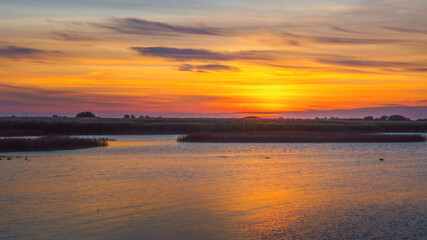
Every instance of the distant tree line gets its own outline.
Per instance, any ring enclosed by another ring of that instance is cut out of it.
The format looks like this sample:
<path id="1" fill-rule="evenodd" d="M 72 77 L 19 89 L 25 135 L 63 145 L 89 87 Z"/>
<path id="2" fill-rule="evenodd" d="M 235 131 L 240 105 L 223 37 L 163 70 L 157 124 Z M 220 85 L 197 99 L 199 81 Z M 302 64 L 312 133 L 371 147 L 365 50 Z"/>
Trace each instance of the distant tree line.
<path id="1" fill-rule="evenodd" d="M 366 121 L 372 121 L 376 120 L 385 121 L 410 121 L 410 118 L 407 118 L 401 115 L 393 115 L 389 116 L 385 115 L 379 118 L 373 119 L 375 118 L 371 116 L 367 116 L 363 118 Z"/>
<path id="2" fill-rule="evenodd" d="M 96 117 L 94 113 L 87 111 L 85 112 L 81 112 L 77 114 L 76 115 L 77 118 L 94 118 Z M 136 119 L 136 116 L 132 114 L 126 114 L 122 117 L 125 119 Z M 153 118 L 148 115 L 142 115 L 137 118 L 141 119 L 148 119 Z M 58 118 L 60 116 L 56 115 L 51 116 L 54 118 Z M 160 116 L 156 118 L 163 118 Z"/>
<path id="3" fill-rule="evenodd" d="M 378 118 L 374 118 L 373 116 L 367 116 L 362 119 L 358 118 L 342 118 L 336 117 L 322 118 L 316 117 L 315 120 L 322 120 L 320 119 L 327 120 L 355 120 L 374 121 L 410 121 L 410 118 L 405 117 L 401 115 L 393 115 L 389 116 L 385 115 Z M 419 119 L 418 121 L 423 121 L 423 119 Z"/>

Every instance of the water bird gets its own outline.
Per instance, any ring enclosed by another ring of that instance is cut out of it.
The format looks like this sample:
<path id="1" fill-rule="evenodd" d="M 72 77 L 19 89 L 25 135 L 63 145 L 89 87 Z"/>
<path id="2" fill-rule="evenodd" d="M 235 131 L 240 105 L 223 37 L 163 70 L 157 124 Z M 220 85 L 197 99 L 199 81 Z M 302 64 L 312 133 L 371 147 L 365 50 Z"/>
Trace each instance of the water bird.
<path id="1" fill-rule="evenodd" d="M 11 160 L 11 158 L 7 158 L 7 160 Z"/>
<path id="2" fill-rule="evenodd" d="M 379 161 L 384 161 L 384 159 L 383 158 L 379 158 Z"/>

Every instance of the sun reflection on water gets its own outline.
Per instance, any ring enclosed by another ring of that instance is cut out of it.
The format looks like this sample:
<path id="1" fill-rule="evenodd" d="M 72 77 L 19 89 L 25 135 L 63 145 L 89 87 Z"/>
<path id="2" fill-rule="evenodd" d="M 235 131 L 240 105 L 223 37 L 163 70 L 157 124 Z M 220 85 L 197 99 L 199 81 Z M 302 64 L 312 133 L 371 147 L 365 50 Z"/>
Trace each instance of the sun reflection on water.
<path id="1" fill-rule="evenodd" d="M 111 136 L 117 140 L 110 143 L 109 147 L 69 151 L 28 154 L 31 161 L 15 160 L 0 162 L 0 216 L 0 239 L 18 238 L 155 239 L 252 239 L 314 238 L 343 239 L 390 238 L 396 235 L 411 238 L 422 236 L 426 194 L 424 186 L 427 155 L 425 143 L 339 144 L 221 144 L 177 143 L 174 136 Z M 378 161 L 379 157 L 385 158 L 383 162 Z"/>

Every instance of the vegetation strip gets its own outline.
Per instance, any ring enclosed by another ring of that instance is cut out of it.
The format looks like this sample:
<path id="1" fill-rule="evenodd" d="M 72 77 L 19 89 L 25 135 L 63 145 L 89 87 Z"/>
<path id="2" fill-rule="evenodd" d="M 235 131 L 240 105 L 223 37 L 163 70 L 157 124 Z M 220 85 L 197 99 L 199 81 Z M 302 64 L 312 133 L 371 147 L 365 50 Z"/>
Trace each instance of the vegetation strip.
<path id="1" fill-rule="evenodd" d="M 45 136 L 47 137 L 33 138 L 0 138 L 0 152 L 8 152 L 31 151 L 44 151 L 63 150 L 67 150 L 85 148 L 104 146 L 108 146 L 108 139 L 104 138 L 83 138 L 63 136 Z"/>
<path id="2" fill-rule="evenodd" d="M 215 142 L 232 143 L 236 142 L 245 143 L 326 143 L 330 142 L 339 143 L 364 142 L 423 142 L 427 140 L 423 135 L 417 134 L 377 134 L 362 132 L 319 132 L 297 131 L 264 131 L 260 132 L 227 132 L 229 133 L 220 132 L 212 133 L 214 132 L 196 133 L 188 134 L 178 137 L 177 142 Z"/>
<path id="3" fill-rule="evenodd" d="M 233 132 L 256 131 L 352 131 L 375 132 L 427 132 L 427 121 L 388 121 L 376 120 L 372 121 L 362 120 L 326 120 L 280 119 L 236 118 L 232 119 L 214 118 L 207 119 L 199 118 L 126 118 L 121 119 L 88 117 L 64 118 L 56 117 L 0 117 L 0 136 L 27 136 L 58 135 L 100 135 L 153 134 L 184 134 L 200 132 Z"/>

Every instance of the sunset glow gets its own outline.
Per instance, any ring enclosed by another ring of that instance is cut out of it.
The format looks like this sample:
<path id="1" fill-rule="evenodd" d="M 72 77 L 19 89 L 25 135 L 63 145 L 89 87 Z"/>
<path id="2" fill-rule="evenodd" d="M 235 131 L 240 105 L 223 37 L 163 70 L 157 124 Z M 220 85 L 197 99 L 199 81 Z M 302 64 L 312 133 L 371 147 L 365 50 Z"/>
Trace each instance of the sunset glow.
<path id="1" fill-rule="evenodd" d="M 43 115 L 56 114 L 73 115 L 77 112 L 87 110 L 102 116 L 121 116 L 126 113 L 186 117 L 190 116 L 227 117 L 252 115 L 274 117 L 292 117 L 291 112 L 346 110 L 364 108 L 427 107 L 427 18 L 425 13 L 427 2 L 419 0 L 393 1 L 384 0 L 362 1 L 273 0 L 269 1 L 181 1 L 161 0 L 157 1 L 115 0 L 68 1 L 56 0 L 34 1 L 28 0 L 0 1 L 0 112 L 4 115 Z"/>

